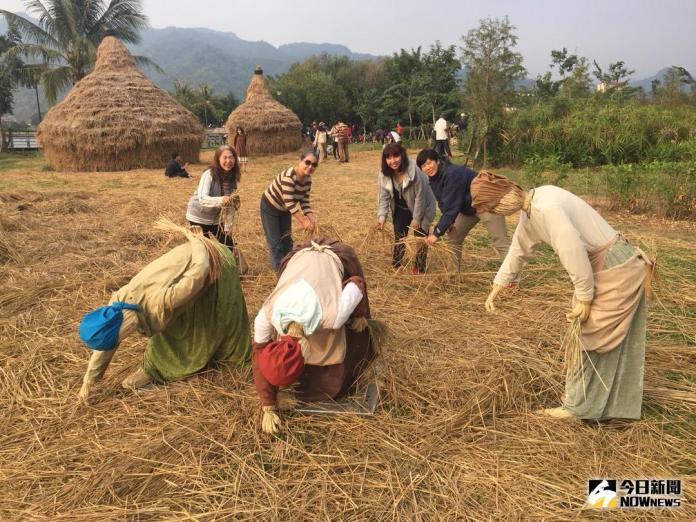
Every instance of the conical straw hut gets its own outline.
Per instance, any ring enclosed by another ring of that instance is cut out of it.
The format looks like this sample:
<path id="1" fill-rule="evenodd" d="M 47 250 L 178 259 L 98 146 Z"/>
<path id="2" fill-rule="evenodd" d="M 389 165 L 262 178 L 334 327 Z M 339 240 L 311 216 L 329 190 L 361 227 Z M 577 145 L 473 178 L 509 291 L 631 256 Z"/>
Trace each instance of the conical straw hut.
<path id="1" fill-rule="evenodd" d="M 250 83 L 246 92 L 246 100 L 230 114 L 225 125 L 228 136 L 228 143 L 233 144 L 234 136 L 237 127 L 241 125 L 247 136 L 246 142 L 248 154 L 283 153 L 294 151 L 300 148 L 302 144 L 301 123 L 298 117 L 294 112 L 277 101 L 271 95 L 261 67 L 257 65 Z"/>
<path id="2" fill-rule="evenodd" d="M 62 101 L 48 111 L 38 129 L 37 138 L 50 165 L 59 170 L 96 171 L 112 171 L 139 168 L 163 168 L 176 150 L 185 161 L 198 161 L 203 135 L 203 129 L 196 117 L 148 79 L 137 68 L 134 58 L 120 41 L 113 37 L 105 37 L 98 48 L 95 69 L 76 84 Z"/>

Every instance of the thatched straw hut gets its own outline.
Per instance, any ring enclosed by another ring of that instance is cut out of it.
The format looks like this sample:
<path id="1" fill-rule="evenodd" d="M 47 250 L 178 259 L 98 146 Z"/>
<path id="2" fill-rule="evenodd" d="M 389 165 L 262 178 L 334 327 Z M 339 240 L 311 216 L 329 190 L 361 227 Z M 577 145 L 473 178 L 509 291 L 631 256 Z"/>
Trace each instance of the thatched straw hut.
<path id="1" fill-rule="evenodd" d="M 301 123 L 297 115 L 292 111 L 274 99 L 271 95 L 261 67 L 257 65 L 246 94 L 246 100 L 230 114 L 225 125 L 228 135 L 228 141 L 232 146 L 236 129 L 239 125 L 244 129 L 247 136 L 247 150 L 250 155 L 268 153 L 282 153 L 294 151 L 302 146 Z"/>
<path id="2" fill-rule="evenodd" d="M 95 70 L 75 84 L 64 100 L 49 110 L 38 129 L 37 137 L 51 166 L 59 170 L 106 171 L 164 167 L 175 150 L 187 161 L 198 161 L 203 134 L 203 129 L 196 117 L 148 79 L 138 70 L 134 59 L 123 44 L 114 37 L 106 37 L 98 47 Z"/>

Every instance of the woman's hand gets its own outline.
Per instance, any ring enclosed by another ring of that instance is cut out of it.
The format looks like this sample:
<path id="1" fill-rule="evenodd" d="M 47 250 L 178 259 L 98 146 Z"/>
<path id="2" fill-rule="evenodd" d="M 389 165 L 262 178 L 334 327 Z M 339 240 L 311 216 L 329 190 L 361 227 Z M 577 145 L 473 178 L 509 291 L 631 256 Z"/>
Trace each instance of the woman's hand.
<path id="1" fill-rule="evenodd" d="M 278 432 L 281 425 L 281 421 L 280 418 L 276 412 L 276 406 L 262 406 L 263 413 L 262 422 L 262 431 L 269 434 L 274 434 Z"/>
<path id="2" fill-rule="evenodd" d="M 385 220 L 385 218 L 384 216 L 380 216 L 378 219 L 377 229 L 382 230 L 384 229 Z"/>
<path id="3" fill-rule="evenodd" d="M 301 221 L 302 226 L 304 230 L 309 231 L 313 230 L 314 226 L 311 220 L 306 216 L 304 216 Z"/>
<path id="4" fill-rule="evenodd" d="M 307 220 L 308 218 L 312 225 L 312 229 L 316 227 L 316 217 L 314 213 L 313 212 L 309 212 L 311 213 L 306 214 Z"/>
<path id="5" fill-rule="evenodd" d="M 487 298 L 485 302 L 485 308 L 488 312 L 492 312 L 496 310 L 495 305 L 494 307 L 494 302 L 497 296 L 503 288 L 503 286 L 494 283 L 492 289 Z"/>
<path id="6" fill-rule="evenodd" d="M 411 228 L 414 230 L 420 230 L 421 228 L 420 223 L 416 222 L 417 221 L 412 221 L 410 225 L 410 229 Z"/>
<path id="7" fill-rule="evenodd" d="M 229 196 L 223 196 L 222 202 L 222 206 L 226 207 L 227 205 L 228 207 L 231 202 L 231 195 L 227 195 Z"/>
<path id="8" fill-rule="evenodd" d="M 434 234 L 430 234 L 425 240 L 428 245 L 428 246 L 432 246 L 437 242 L 438 238 Z"/>

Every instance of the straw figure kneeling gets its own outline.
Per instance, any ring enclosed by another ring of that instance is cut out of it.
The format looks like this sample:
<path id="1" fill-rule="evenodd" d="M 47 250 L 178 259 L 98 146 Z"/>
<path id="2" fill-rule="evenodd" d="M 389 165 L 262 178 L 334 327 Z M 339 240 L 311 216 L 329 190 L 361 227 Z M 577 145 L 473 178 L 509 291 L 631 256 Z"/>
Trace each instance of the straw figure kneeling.
<path id="1" fill-rule="evenodd" d="M 142 365 L 122 383 L 124 388 L 138 388 L 151 383 L 163 383 L 184 378 L 216 362 L 235 365 L 248 364 L 252 352 L 247 311 L 237 268 L 230 250 L 215 240 L 193 232 L 165 220 L 159 220 L 158 228 L 183 233 L 188 240 L 153 261 L 132 278 L 130 282 L 113 293 L 108 305 L 87 313 L 80 324 L 80 337 L 90 349 L 91 354 L 79 395 L 83 400 L 89 397 L 97 380 L 102 377 L 122 340 L 136 332 L 150 337 Z"/>
<path id="2" fill-rule="evenodd" d="M 281 422 L 277 410 L 279 387 L 293 385 L 298 400 L 310 402 L 339 398 L 349 392 L 359 377 L 376 355 L 376 345 L 367 326 L 370 319 L 369 301 L 362 268 L 353 248 L 338 241 L 324 238 L 298 244 L 282 262 L 276 287 L 264 303 L 254 322 L 254 338 L 252 364 L 255 385 L 263 409 L 262 430 L 268 433 L 277 433 Z"/>

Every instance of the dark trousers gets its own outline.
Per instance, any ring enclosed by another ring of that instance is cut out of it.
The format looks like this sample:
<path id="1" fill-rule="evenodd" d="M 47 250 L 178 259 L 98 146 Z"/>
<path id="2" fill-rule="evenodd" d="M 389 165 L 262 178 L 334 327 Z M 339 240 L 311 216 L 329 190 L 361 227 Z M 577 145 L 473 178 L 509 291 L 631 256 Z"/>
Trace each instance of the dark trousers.
<path id="1" fill-rule="evenodd" d="M 435 149 L 442 158 L 448 157 L 452 156 L 449 144 L 449 138 L 444 140 L 435 140 Z"/>
<path id="2" fill-rule="evenodd" d="M 272 265 L 275 272 L 279 269 L 281 261 L 286 254 L 292 250 L 293 244 L 291 231 L 292 219 L 290 212 L 284 212 L 277 209 L 267 202 L 262 195 L 260 205 L 260 213 L 262 225 L 271 258 Z"/>
<path id="3" fill-rule="evenodd" d="M 339 157 L 339 146 L 337 141 L 334 141 L 333 144 L 333 153 L 334 159 L 338 159 Z"/>
<path id="4" fill-rule="evenodd" d="M 221 243 L 227 246 L 231 250 L 233 250 L 234 242 L 232 236 L 226 235 L 222 226 L 216 225 L 209 225 L 197 223 L 190 221 L 190 224 L 200 227 L 205 235 L 209 237 L 214 237 Z"/>
<path id="5" fill-rule="evenodd" d="M 392 267 L 397 268 L 403 266 L 403 259 L 405 251 L 405 245 L 402 241 L 408 234 L 408 228 L 414 218 L 407 206 L 402 206 L 397 203 L 394 207 L 393 216 L 393 223 L 396 243 L 394 244 Z M 427 256 L 427 244 L 425 244 L 418 249 L 415 261 L 415 266 L 419 272 L 425 272 Z M 414 235 L 418 237 L 426 237 L 429 232 L 421 228 L 414 231 Z"/>

